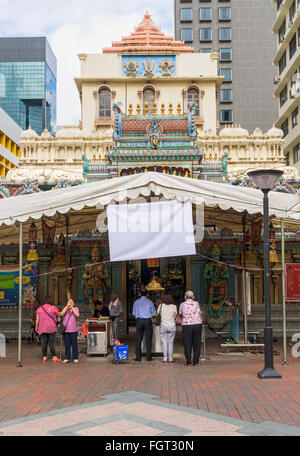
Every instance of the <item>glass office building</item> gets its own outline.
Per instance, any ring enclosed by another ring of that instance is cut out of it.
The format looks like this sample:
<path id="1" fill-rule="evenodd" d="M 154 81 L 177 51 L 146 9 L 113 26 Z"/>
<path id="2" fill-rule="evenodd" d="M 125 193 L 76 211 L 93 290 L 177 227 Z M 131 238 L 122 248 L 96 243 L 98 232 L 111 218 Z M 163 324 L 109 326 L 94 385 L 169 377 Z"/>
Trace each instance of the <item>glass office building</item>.
<path id="1" fill-rule="evenodd" d="M 220 129 L 229 123 L 240 124 L 252 134 L 258 124 L 263 131 L 267 131 L 277 118 L 277 110 L 276 101 L 273 96 L 273 83 L 276 72 L 272 63 L 276 48 L 276 37 L 271 32 L 272 25 L 276 18 L 275 0 L 248 0 L 174 0 L 174 9 L 175 39 L 183 39 L 188 47 L 194 47 L 195 52 L 206 53 L 219 52 L 219 72 L 224 78 L 221 91 L 217 103 Z M 287 4 L 296 4 L 291 0 L 278 0 L 287 10 Z M 281 7 L 280 17 L 286 12 Z M 294 59 L 296 63 L 299 69 L 299 59 Z M 279 15 L 276 24 L 280 26 Z M 281 63 L 284 67 L 284 58 Z M 295 26 L 299 27 L 300 21 Z M 296 3 L 300 6 L 300 0 Z M 288 33 L 292 36 L 289 28 Z"/>
<path id="2" fill-rule="evenodd" d="M 46 38 L 44 37 L 31 38 L 15 37 L 5 37 L 0 39 L 0 107 L 7 112 L 23 130 L 30 127 L 40 135 L 45 128 L 54 135 L 56 126 L 56 93 L 57 63 L 56 58 Z"/>

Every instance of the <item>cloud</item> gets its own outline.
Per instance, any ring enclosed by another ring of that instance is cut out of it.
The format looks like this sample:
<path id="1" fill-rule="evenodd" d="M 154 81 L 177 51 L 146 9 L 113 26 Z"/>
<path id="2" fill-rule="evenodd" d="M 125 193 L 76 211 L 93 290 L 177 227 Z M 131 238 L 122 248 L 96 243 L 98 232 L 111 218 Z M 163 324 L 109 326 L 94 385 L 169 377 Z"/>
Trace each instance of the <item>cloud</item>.
<path id="1" fill-rule="evenodd" d="M 173 0 L 109 0 L 83 0 L 50 0 L 0 0 L 1 24 L 2 36 L 47 36 L 58 61 L 57 114 L 57 125 L 77 125 L 81 117 L 79 96 L 73 78 L 80 75 L 80 66 L 77 54 L 82 52 L 87 53 L 94 53 L 101 52 L 101 48 L 110 46 L 112 41 L 117 41 L 123 36 L 129 35 L 137 24 L 141 21 L 147 9 L 156 23 L 166 34 L 173 35 Z"/>

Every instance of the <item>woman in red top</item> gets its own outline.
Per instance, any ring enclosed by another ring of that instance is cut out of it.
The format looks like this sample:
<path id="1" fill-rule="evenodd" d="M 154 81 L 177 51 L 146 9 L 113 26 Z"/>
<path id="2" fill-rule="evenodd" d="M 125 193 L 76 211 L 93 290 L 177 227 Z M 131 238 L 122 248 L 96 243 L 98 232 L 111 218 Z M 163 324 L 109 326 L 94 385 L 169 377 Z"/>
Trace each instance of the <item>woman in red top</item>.
<path id="1" fill-rule="evenodd" d="M 47 349 L 49 344 L 50 351 L 52 356 L 53 362 L 61 362 L 61 360 L 57 358 L 55 348 L 55 339 L 57 316 L 59 314 L 59 310 L 56 306 L 52 305 L 51 301 L 49 297 L 46 297 L 43 305 L 39 307 L 36 313 L 36 331 L 40 336 L 41 342 L 41 346 L 43 357 L 43 362 L 47 362 Z"/>

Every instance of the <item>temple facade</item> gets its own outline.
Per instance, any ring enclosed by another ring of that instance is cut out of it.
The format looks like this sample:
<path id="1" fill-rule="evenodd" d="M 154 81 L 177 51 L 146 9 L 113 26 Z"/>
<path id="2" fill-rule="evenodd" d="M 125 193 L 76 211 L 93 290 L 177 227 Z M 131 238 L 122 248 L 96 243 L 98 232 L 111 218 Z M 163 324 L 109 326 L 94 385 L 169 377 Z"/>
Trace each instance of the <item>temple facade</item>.
<path id="1" fill-rule="evenodd" d="M 131 35 L 103 49 L 102 54 L 80 54 L 81 74 L 75 81 L 81 101 L 82 114 L 80 126 L 60 128 L 54 138 L 46 129 L 40 136 L 30 128 L 22 133 L 20 166 L 8 172 L 5 180 L 0 181 L 0 197 L 44 191 L 63 186 L 74 185 L 138 173 L 153 171 L 192 178 L 231 183 L 235 185 L 251 185 L 246 172 L 256 167 L 281 168 L 285 171 L 275 191 L 296 193 L 300 184 L 296 168 L 285 166 L 283 131 L 273 126 L 265 133 L 258 127 L 250 133 L 239 125 L 226 126 L 220 130 L 217 118 L 217 97 L 223 78 L 218 75 L 218 53 L 198 54 L 183 43 L 165 35 L 147 13 Z M 230 304 L 240 301 L 240 292 L 235 285 L 241 280 L 232 268 L 225 268 L 217 301 L 210 302 L 210 268 L 208 258 L 215 256 L 228 264 L 242 264 L 242 234 L 207 226 L 204 241 L 197 246 L 197 252 L 203 256 L 136 261 L 109 264 L 101 281 L 102 297 L 106 303 L 112 290 L 118 293 L 124 304 L 127 323 L 132 322 L 132 304 L 141 287 L 158 274 L 163 285 L 171 291 L 178 305 L 186 288 L 192 288 L 201 304 L 211 312 L 211 318 L 217 320 L 215 327 L 223 327 L 228 324 Z M 35 240 L 37 253 L 34 263 L 34 273 L 27 288 L 27 302 L 50 295 L 57 304 L 63 304 L 65 297 L 65 289 L 69 288 L 80 306 L 89 312 L 90 291 L 86 264 L 109 258 L 108 242 L 93 226 L 89 231 L 73 233 L 70 226 L 67 255 L 64 245 L 67 240 L 61 230 L 67 222 L 61 215 L 51 227 L 47 221 L 43 221 L 43 237 Z M 263 282 L 262 278 L 263 246 L 259 240 L 248 258 L 249 265 L 258 271 L 251 273 L 250 282 L 253 308 L 263 309 Z M 2 247 L 0 249 L 0 274 L 15 270 L 18 263 L 18 246 Z M 291 233 L 286 243 L 287 255 L 290 262 L 298 262 L 300 258 L 299 240 L 296 233 Z M 272 279 L 272 302 L 278 307 L 281 294 L 281 274 L 274 263 Z M 4 289 L 0 303 L 0 308 L 13 308 L 13 297 L 6 301 Z M 59 273 L 63 265 L 73 267 L 69 273 Z M 254 233 L 249 232 L 250 243 Z M 29 247 L 25 245 L 25 255 Z"/>
<path id="2" fill-rule="evenodd" d="M 109 178 L 125 174 L 153 169 L 196 178 L 226 180 L 239 183 L 245 180 L 247 170 L 254 167 L 285 167 L 283 134 L 281 130 L 270 125 L 270 129 L 264 133 L 257 127 L 252 133 L 237 125 L 229 125 L 220 130 L 217 118 L 217 98 L 222 79 L 218 73 L 218 53 L 204 54 L 194 53 L 193 49 L 165 35 L 147 13 L 131 35 L 113 43 L 100 54 L 80 54 L 81 74 L 75 81 L 81 101 L 82 115 L 80 126 L 60 128 L 54 138 L 46 129 L 40 137 L 30 128 L 22 133 L 20 167 L 9 172 L 5 182 L 12 184 L 22 184 L 29 181 L 38 185 L 72 185 L 85 181 Z M 289 181 L 297 181 L 298 175 L 294 168 L 286 166 L 284 178 Z M 157 144 L 153 142 L 153 132 L 158 137 Z"/>

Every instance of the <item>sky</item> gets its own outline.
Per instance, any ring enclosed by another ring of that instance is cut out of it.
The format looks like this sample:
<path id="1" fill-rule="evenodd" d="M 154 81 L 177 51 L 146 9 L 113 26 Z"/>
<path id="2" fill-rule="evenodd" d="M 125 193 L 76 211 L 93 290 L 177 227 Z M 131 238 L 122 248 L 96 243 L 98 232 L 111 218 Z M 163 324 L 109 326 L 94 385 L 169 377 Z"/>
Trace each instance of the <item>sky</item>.
<path id="1" fill-rule="evenodd" d="M 173 35 L 174 31 L 173 22 L 173 0 L 49 0 L 0 0 L 0 24 L 1 36 L 46 36 L 57 58 L 57 125 L 78 125 L 80 118 L 80 103 L 78 93 L 73 78 L 80 75 L 80 64 L 77 54 L 82 53 L 101 53 L 102 48 L 110 45 L 112 41 L 117 41 L 123 36 L 128 36 L 143 18 L 144 14 L 148 10 L 156 24 L 168 35 Z"/>

